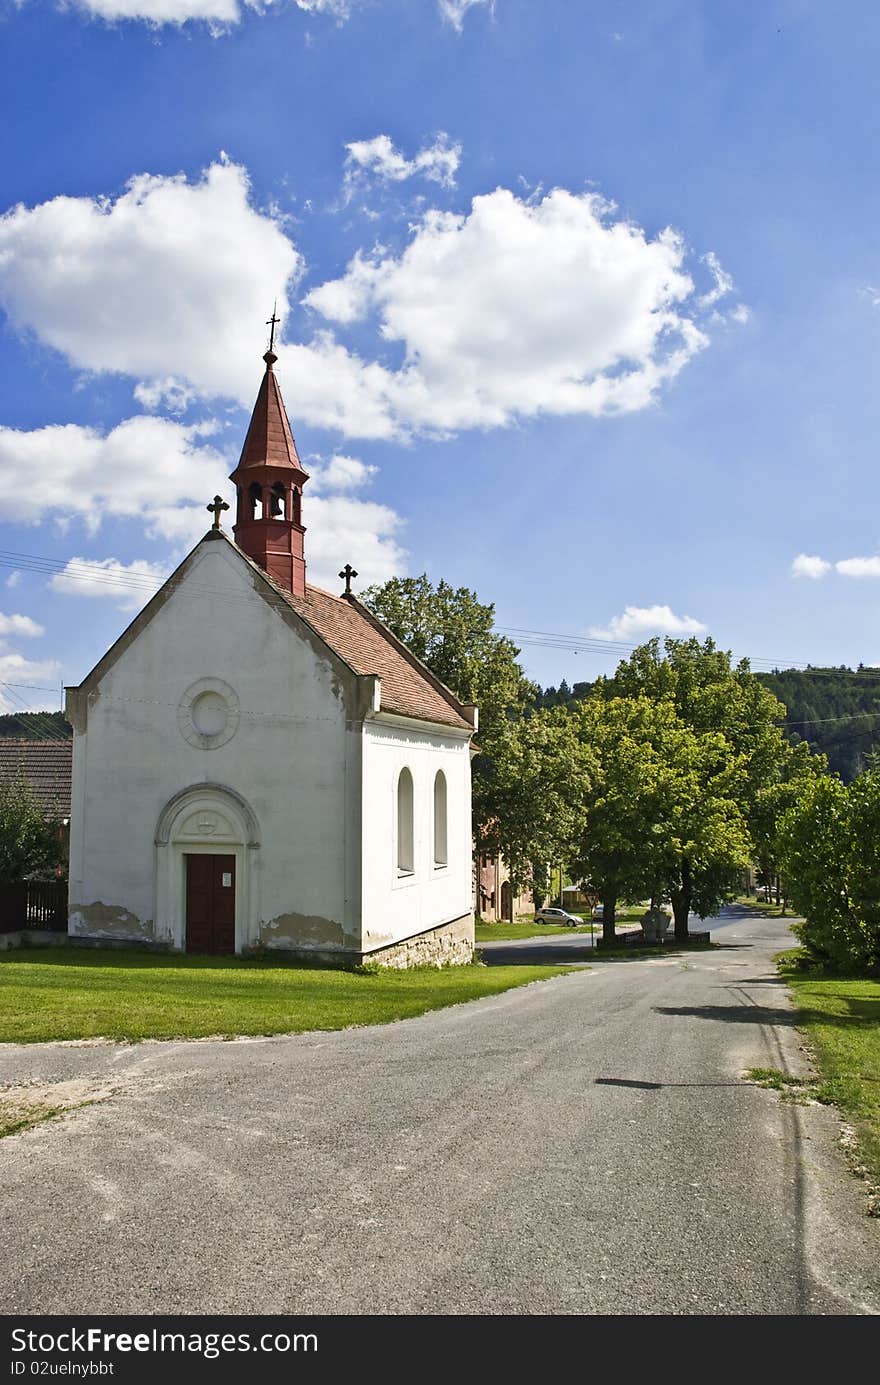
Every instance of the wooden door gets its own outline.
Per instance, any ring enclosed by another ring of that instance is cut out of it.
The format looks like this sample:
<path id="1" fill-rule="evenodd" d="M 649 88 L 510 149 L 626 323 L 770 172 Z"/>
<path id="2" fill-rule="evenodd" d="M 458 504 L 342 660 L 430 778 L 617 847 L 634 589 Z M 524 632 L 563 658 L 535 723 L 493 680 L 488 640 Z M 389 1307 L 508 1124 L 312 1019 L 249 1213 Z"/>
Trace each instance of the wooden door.
<path id="1" fill-rule="evenodd" d="M 230 855 L 186 854 L 186 949 L 187 953 L 232 954 L 235 950 L 235 857 Z"/>

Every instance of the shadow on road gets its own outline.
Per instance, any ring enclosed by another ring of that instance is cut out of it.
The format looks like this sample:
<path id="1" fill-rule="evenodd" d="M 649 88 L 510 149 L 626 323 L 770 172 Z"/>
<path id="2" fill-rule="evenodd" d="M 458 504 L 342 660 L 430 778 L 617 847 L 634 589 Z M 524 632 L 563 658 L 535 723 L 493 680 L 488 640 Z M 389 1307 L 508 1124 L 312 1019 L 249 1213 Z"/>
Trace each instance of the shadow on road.
<path id="1" fill-rule="evenodd" d="M 667 945 L 662 950 L 657 947 L 633 947 L 610 950 L 594 949 L 589 946 L 577 947 L 562 944 L 555 947 L 550 943 L 506 948 L 496 943 L 490 948 L 477 948 L 481 961 L 488 965 L 523 965 L 573 963 L 590 964 L 646 961 L 656 961 L 687 955 L 711 953 L 715 945 L 690 948 Z M 731 949 L 749 945 L 743 944 L 722 944 Z"/>
<path id="2" fill-rule="evenodd" d="M 743 1082 L 690 1083 L 682 1082 L 665 1083 L 630 1079 L 606 1078 L 595 1078 L 594 1085 L 610 1086 L 641 1090 L 660 1090 L 672 1088 L 729 1088 L 742 1089 Z"/>

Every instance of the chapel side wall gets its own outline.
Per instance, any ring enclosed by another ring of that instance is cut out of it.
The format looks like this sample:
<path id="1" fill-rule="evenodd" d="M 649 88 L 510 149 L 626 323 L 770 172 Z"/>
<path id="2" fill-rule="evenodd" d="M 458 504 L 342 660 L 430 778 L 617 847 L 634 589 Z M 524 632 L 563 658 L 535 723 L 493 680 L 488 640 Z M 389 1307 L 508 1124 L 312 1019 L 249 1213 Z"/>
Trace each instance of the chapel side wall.
<path id="1" fill-rule="evenodd" d="M 364 724 L 363 771 L 363 880 L 364 952 L 375 952 L 381 961 L 383 949 L 458 920 L 464 921 L 458 929 L 456 947 L 466 934 L 473 945 L 470 753 L 468 739 L 421 728 L 418 723 L 387 724 L 368 719 Z M 397 867 L 397 783 L 402 768 L 411 770 L 414 789 L 414 870 L 411 876 L 400 877 Z M 447 867 L 434 868 L 433 809 L 434 777 L 441 768 L 447 779 Z M 417 960 L 431 961 L 427 953 Z"/>
<path id="2" fill-rule="evenodd" d="M 155 917 L 158 860 L 155 836 L 160 815 L 175 793 L 206 782 L 226 785 L 247 800 L 259 824 L 259 847 L 246 849 L 258 906 L 244 922 L 244 945 L 344 951 L 359 947 L 359 873 L 351 867 L 351 846 L 359 830 L 360 734 L 355 722 L 356 680 L 335 662 L 315 637 L 299 635 L 291 617 L 272 608 L 257 590 L 259 579 L 224 542 L 204 544 L 176 590 L 144 629 L 129 641 L 78 715 L 82 729 L 75 738 L 70 915 L 71 933 L 110 939 L 169 942 L 169 920 Z M 188 742 L 179 725 L 179 705 L 188 688 L 203 678 L 219 679 L 233 688 L 242 710 L 234 736 L 210 750 Z"/>

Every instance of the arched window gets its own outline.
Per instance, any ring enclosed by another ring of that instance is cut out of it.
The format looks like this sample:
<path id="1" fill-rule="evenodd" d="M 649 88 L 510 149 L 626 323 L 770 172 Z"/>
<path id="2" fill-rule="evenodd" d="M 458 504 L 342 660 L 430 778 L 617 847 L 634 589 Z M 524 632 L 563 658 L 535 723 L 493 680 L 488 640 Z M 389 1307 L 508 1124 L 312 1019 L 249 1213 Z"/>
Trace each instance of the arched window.
<path id="1" fill-rule="evenodd" d="M 262 519 L 263 515 L 263 509 L 262 488 L 259 483 L 255 482 L 251 484 L 248 491 L 251 518 L 257 520 Z"/>
<path id="2" fill-rule="evenodd" d="M 400 772 L 397 789 L 397 867 L 399 876 L 410 875 L 414 873 L 414 794 L 412 773 L 405 767 Z"/>
<path id="3" fill-rule="evenodd" d="M 275 482 L 272 487 L 270 499 L 270 517 L 275 518 L 285 518 L 285 488 L 281 482 Z"/>
<path id="4" fill-rule="evenodd" d="M 447 783 L 443 771 L 439 770 L 436 774 L 434 782 L 434 815 L 433 819 L 434 827 L 434 864 L 435 868 L 446 866 L 448 862 L 447 835 Z"/>

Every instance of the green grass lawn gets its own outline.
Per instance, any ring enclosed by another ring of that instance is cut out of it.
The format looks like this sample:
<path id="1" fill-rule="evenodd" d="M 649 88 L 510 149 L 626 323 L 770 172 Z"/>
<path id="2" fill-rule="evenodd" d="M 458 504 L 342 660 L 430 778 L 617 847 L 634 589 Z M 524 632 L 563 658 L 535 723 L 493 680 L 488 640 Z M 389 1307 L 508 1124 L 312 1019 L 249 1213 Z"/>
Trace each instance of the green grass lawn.
<path id="1" fill-rule="evenodd" d="M 880 981 L 822 976 L 798 971 L 795 966 L 799 953 L 787 953 L 780 960 L 780 968 L 792 990 L 797 1010 L 796 1024 L 806 1033 L 813 1051 L 819 1076 L 819 1083 L 810 1094 L 837 1107 L 854 1127 L 858 1136 L 862 1160 L 874 1184 L 880 1184 Z"/>
<path id="2" fill-rule="evenodd" d="M 513 924 L 502 921 L 497 923 L 478 923 L 475 927 L 475 937 L 477 943 L 496 940 L 512 940 L 526 938 L 550 936 L 556 934 L 590 934 L 592 925 L 586 924 L 579 927 L 551 925 L 537 925 L 533 922 L 524 921 Z"/>
<path id="3" fill-rule="evenodd" d="M 751 895 L 742 894 L 736 897 L 735 902 L 739 904 L 750 908 L 757 912 L 773 917 L 782 917 L 791 916 L 791 911 L 773 902 L 768 902 Z"/>
<path id="4" fill-rule="evenodd" d="M 538 966 L 425 968 L 368 973 L 300 967 L 273 960 L 199 957 L 96 949 L 48 948 L 0 953 L 0 1042 L 26 1043 L 98 1037 L 123 1040 L 289 1033 L 384 1023 L 493 994 L 565 972 L 565 968 Z"/>
<path id="5" fill-rule="evenodd" d="M 582 926 L 578 927 L 538 924 L 534 924 L 534 916 L 526 916 L 513 924 L 502 921 L 495 923 L 477 923 L 475 930 L 476 942 L 517 940 L 523 938 L 544 937 L 556 934 L 590 934 L 591 930 L 601 935 L 602 922 L 590 923 L 583 912 L 579 910 L 571 910 L 573 914 L 584 919 Z M 618 909 L 616 915 L 616 926 L 640 922 L 646 906 L 642 905 Z"/>

